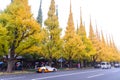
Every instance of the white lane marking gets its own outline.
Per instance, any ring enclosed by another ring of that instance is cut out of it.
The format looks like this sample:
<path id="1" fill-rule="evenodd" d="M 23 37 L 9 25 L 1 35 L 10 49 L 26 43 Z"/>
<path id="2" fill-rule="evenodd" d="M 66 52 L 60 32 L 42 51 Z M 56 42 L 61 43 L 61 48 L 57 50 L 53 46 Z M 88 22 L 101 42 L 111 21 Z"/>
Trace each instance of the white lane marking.
<path id="1" fill-rule="evenodd" d="M 101 76 L 105 75 L 103 74 L 96 74 L 98 75 L 93 75 L 86 78 L 91 78 Z"/>
<path id="2" fill-rule="evenodd" d="M 0 79 L 1 80 L 9 80 L 21 78 L 25 78 L 23 77 L 14 77 L 10 78 L 6 78 Z"/>
<path id="3" fill-rule="evenodd" d="M 46 79 L 59 77 L 68 76 L 72 75 L 81 74 L 93 72 L 97 72 L 102 70 L 97 70 L 99 71 L 92 71 L 80 72 L 67 74 L 59 75 L 51 76 L 39 78 L 33 79 L 31 80 L 37 80 Z"/>

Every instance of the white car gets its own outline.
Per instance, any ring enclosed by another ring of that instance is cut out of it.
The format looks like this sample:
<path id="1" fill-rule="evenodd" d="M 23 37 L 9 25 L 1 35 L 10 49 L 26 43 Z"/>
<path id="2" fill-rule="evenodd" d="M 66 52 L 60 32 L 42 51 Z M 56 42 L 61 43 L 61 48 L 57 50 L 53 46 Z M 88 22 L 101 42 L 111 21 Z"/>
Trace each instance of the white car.
<path id="1" fill-rule="evenodd" d="M 45 73 L 48 72 L 56 72 L 58 70 L 54 67 L 48 66 L 44 66 L 42 67 L 38 67 L 37 72 Z"/>
<path id="2" fill-rule="evenodd" d="M 115 63 L 114 66 L 115 68 L 119 68 L 120 66 L 120 64 L 119 63 Z"/>
<path id="3" fill-rule="evenodd" d="M 101 62 L 101 68 L 104 69 L 110 69 L 111 68 L 111 64 L 107 62 Z"/>

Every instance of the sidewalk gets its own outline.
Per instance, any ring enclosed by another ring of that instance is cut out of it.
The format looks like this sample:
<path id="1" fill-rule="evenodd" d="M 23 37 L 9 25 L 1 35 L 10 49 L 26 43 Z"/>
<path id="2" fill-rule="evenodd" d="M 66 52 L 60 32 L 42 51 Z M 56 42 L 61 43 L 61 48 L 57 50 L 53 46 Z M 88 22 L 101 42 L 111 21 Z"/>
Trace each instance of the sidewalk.
<path id="1" fill-rule="evenodd" d="M 27 70 L 23 71 L 14 71 L 11 73 L 4 72 L 0 72 L 0 75 L 5 75 L 18 74 L 22 74 L 31 73 L 35 73 L 35 70 Z"/>
<path id="2" fill-rule="evenodd" d="M 27 70 L 18 71 L 14 71 L 11 73 L 4 72 L 0 72 L 0 75 L 5 75 L 18 74 L 25 74 L 32 73 L 36 73 L 36 70 L 34 69 L 31 69 Z M 59 68 L 58 71 L 68 71 L 75 70 L 79 70 L 92 69 L 91 67 L 87 68 Z"/>

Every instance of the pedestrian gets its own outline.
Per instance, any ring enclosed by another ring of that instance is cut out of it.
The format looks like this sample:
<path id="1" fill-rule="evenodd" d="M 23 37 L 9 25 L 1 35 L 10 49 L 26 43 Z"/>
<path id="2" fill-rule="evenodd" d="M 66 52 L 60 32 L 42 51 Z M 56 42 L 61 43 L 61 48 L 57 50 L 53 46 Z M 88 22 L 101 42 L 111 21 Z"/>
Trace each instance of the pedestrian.
<path id="1" fill-rule="evenodd" d="M 78 68 L 80 68 L 80 63 L 78 63 Z"/>

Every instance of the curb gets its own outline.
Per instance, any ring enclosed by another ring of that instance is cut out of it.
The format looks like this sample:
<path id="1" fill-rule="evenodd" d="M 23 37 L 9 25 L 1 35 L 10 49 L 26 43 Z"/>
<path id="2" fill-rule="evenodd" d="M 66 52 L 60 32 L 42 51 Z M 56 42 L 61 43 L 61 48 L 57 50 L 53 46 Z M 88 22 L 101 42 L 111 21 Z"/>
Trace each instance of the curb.
<path id="1" fill-rule="evenodd" d="M 11 73 L 4 72 L 0 72 L 0 76 L 3 75 L 9 75 L 20 74 L 24 74 L 31 73 L 35 73 L 32 71 L 15 71 Z"/>

